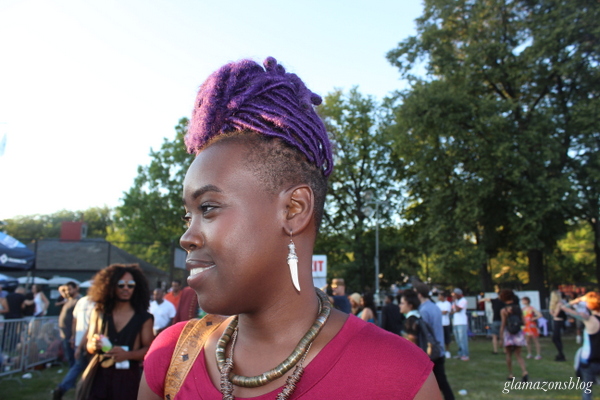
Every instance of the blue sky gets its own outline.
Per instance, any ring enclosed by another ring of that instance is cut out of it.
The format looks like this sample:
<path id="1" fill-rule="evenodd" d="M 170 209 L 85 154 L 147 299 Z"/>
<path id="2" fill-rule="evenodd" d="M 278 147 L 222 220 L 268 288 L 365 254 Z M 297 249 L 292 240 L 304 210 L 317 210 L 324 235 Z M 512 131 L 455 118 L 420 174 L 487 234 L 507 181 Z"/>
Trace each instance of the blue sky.
<path id="1" fill-rule="evenodd" d="M 228 61 L 249 57 L 259 62 L 272 55 L 291 72 L 297 73 L 312 91 L 324 95 L 336 88 L 349 89 L 356 84 L 362 93 L 381 98 L 391 91 L 406 87 L 397 70 L 386 61 L 385 53 L 414 32 L 414 19 L 421 15 L 420 1 L 276 1 L 106 0 L 3 0 L 0 4 L 0 142 L 6 135 L 6 148 L 0 159 L 0 220 L 18 215 L 45 214 L 63 209 L 80 210 L 95 206 L 118 206 L 122 193 L 131 187 L 139 165 L 147 165 L 150 148 L 158 149 L 164 138 L 172 138 L 178 119 L 189 115 L 197 88 L 210 73 Z"/>

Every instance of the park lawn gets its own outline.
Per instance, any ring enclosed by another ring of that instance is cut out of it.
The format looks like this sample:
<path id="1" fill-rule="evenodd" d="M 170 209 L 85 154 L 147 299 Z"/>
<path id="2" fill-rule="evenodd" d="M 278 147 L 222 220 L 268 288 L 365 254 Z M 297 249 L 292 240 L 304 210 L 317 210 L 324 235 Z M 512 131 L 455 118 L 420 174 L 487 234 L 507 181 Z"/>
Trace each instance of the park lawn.
<path id="1" fill-rule="evenodd" d="M 470 340 L 470 348 L 471 358 L 469 362 L 453 359 L 446 359 L 446 370 L 448 378 L 457 399 L 474 400 L 483 400 L 506 399 L 514 400 L 527 399 L 544 399 L 573 400 L 581 398 L 581 390 L 554 390 L 545 392 L 540 390 L 513 390 L 506 394 L 502 393 L 507 375 L 507 371 L 503 354 L 493 355 L 491 351 L 491 340 L 481 337 Z M 24 374 L 14 374 L 19 380 L 0 378 L 0 399 L 31 400 L 51 399 L 51 391 L 61 380 L 68 370 L 63 364 L 39 371 L 32 371 L 32 379 L 24 379 L 20 377 Z M 563 382 L 574 376 L 572 358 L 578 346 L 573 335 L 563 337 L 568 362 L 554 362 L 556 351 L 549 338 L 541 338 L 543 360 L 537 361 L 532 359 L 526 360 L 529 376 L 531 381 Z M 70 390 L 63 398 L 67 400 L 74 400 L 74 390 Z M 516 376 L 521 376 L 520 367 L 515 363 L 513 370 Z M 457 351 L 454 342 L 449 349 L 453 354 Z M 467 394 L 463 396 L 457 393 L 462 389 L 466 390 Z"/>
<path id="2" fill-rule="evenodd" d="M 476 400 L 509 399 L 513 400 L 528 399 L 542 399 L 573 400 L 581 398 L 581 390 L 549 390 L 545 392 L 541 390 L 512 390 L 506 394 L 502 394 L 508 373 L 503 352 L 493 356 L 491 340 L 483 337 L 479 337 L 470 341 L 470 361 L 464 361 L 453 359 L 446 359 L 446 371 L 448 379 L 457 399 Z M 563 336 L 563 343 L 565 348 L 566 362 L 557 362 L 553 360 L 557 352 L 550 338 L 540 338 L 542 360 L 526 359 L 526 365 L 529 376 L 529 380 L 541 386 L 543 382 L 569 382 L 570 377 L 574 377 L 574 382 L 578 382 L 572 366 L 575 352 L 579 346 L 575 342 L 574 335 Z M 513 356 L 513 372 L 516 377 L 515 384 L 520 380 L 521 370 Z M 453 342 L 449 349 L 455 354 L 457 347 Z M 462 389 L 466 390 L 467 394 L 462 396 L 457 393 Z M 527 349 L 523 348 L 524 357 Z M 599 388 L 594 387 L 595 391 L 600 391 Z"/>
<path id="3" fill-rule="evenodd" d="M 32 376 L 28 379 L 24 378 L 25 373 L 16 373 L 8 376 L 0 378 L 0 399 L 31 400 L 44 400 L 52 398 L 51 391 L 62 379 L 68 369 L 65 364 L 41 370 L 35 370 L 29 371 L 25 374 Z M 73 400 L 75 397 L 73 392 L 70 397 L 64 397 L 64 399 Z"/>

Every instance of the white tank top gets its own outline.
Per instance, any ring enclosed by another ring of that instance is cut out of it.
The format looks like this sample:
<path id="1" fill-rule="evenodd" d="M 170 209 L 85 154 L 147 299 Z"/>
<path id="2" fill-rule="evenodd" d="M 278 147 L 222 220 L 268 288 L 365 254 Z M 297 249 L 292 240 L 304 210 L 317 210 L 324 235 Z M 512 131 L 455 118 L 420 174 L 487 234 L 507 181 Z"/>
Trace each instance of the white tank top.
<path id="1" fill-rule="evenodd" d="M 41 315 L 41 314 L 44 309 L 44 303 L 41 298 L 41 292 L 39 292 L 35 294 L 34 301 L 35 307 L 35 311 L 34 315 L 37 316 Z"/>

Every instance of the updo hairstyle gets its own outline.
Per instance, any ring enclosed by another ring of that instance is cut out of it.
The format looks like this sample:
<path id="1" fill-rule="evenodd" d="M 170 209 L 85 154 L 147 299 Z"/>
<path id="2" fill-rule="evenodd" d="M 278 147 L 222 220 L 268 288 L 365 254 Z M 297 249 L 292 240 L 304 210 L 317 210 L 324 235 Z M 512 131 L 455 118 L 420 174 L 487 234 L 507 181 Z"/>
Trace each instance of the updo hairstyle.
<path id="1" fill-rule="evenodd" d="M 257 177 L 267 191 L 275 194 L 284 186 L 292 186 L 304 183 L 310 185 L 315 197 L 314 216 L 317 228 L 321 223 L 327 187 L 327 179 L 333 168 L 331 145 L 324 125 L 313 107 L 321 103 L 322 99 L 307 88 L 297 75 L 288 73 L 274 58 L 270 57 L 263 62 L 264 68 L 252 60 L 243 60 L 227 64 L 209 76 L 199 89 L 185 141 L 188 152 L 197 154 L 207 147 L 219 143 L 240 143 L 248 148 L 244 160 L 245 164 Z"/>

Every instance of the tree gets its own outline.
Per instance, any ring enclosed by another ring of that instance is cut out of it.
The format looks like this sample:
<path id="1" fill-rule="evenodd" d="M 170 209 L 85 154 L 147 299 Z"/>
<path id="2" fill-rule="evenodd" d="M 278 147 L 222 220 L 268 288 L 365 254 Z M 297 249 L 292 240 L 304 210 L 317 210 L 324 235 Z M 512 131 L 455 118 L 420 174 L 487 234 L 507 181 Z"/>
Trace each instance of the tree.
<path id="1" fill-rule="evenodd" d="M 584 123 L 580 127 L 580 132 L 588 132 L 576 146 L 576 151 L 572 151 L 573 156 L 570 163 L 571 171 L 571 178 L 577 191 L 577 204 L 578 210 L 577 214 L 581 220 L 586 221 L 590 225 L 592 232 L 593 251 L 595 255 L 595 269 L 596 281 L 600 283 L 600 133 L 598 128 L 600 124 L 600 105 L 598 101 L 598 92 L 595 92 L 595 101 L 585 113 Z"/>
<path id="2" fill-rule="evenodd" d="M 21 216 L 6 220 L 6 233 L 16 238 L 27 240 L 50 238 L 60 238 L 61 222 L 82 221 L 87 224 L 87 238 L 105 238 L 112 223 L 112 211 L 108 206 L 103 207 L 94 207 L 81 211 L 74 211 L 62 210 L 52 214 Z"/>
<path id="3" fill-rule="evenodd" d="M 574 145 L 590 135 L 590 130 L 579 130 L 586 122 L 581 110 L 590 109 L 590 102 L 596 102 L 598 80 L 597 37 L 598 3 L 589 1 L 545 0 L 536 2 L 496 0 L 426 0 L 423 16 L 417 20 L 417 36 L 409 37 L 388 53 L 388 60 L 399 69 L 404 77 L 411 79 L 413 91 L 402 93 L 403 104 L 398 113 L 399 153 L 411 179 L 410 195 L 426 236 L 439 242 L 438 232 L 452 244 L 476 244 L 481 261 L 494 255 L 503 248 L 528 251 L 530 287 L 545 292 L 543 254 L 552 252 L 558 239 L 566 232 L 565 220 L 574 217 L 575 192 L 571 173 Z M 426 76 L 418 79 L 413 73 L 420 60 L 426 61 Z"/>
<path id="4" fill-rule="evenodd" d="M 334 147 L 334 171 L 330 177 L 325 213 L 321 229 L 321 234 L 316 243 L 316 252 L 329 254 L 332 274 L 346 277 L 347 285 L 363 289 L 374 281 L 374 270 L 366 251 L 366 229 L 373 229 L 375 221 L 368 217 L 366 207 L 374 207 L 373 201 L 386 201 L 387 207 L 379 207 L 378 215 L 382 227 L 390 223 L 390 214 L 397 204 L 399 192 L 395 165 L 391 158 L 390 142 L 385 141 L 383 131 L 390 116 L 385 107 L 378 105 L 372 97 L 361 95 L 356 87 L 346 94 L 338 90 L 326 96 L 319 112 L 325 123 Z M 371 202 L 366 198 L 371 195 Z"/>
<path id="5" fill-rule="evenodd" d="M 150 156 L 152 160 L 148 166 L 139 166 L 137 176 L 131 189 L 124 194 L 123 204 L 117 207 L 115 214 L 115 230 L 109 236 L 109 240 L 123 242 L 123 248 L 165 270 L 171 266 L 173 247 L 177 245 L 180 237 L 185 228 L 181 218 L 183 214 L 182 199 L 182 184 L 187 170 L 193 160 L 193 156 L 187 153 L 184 143 L 184 137 L 187 130 L 188 119 L 182 118 L 175 128 L 176 132 L 175 140 L 164 140 L 159 151 L 150 150 Z"/>
<path id="6" fill-rule="evenodd" d="M 567 235 L 559 241 L 554 253 L 547 257 L 548 263 L 548 280 L 551 286 L 557 286 L 561 284 L 570 283 L 582 286 L 587 286 L 591 288 L 597 287 L 597 281 L 594 275 L 594 233 L 590 224 L 586 221 L 580 221 L 569 226 L 569 231 Z"/>

